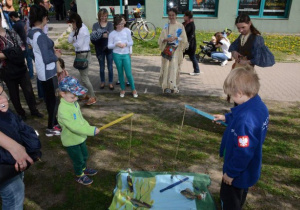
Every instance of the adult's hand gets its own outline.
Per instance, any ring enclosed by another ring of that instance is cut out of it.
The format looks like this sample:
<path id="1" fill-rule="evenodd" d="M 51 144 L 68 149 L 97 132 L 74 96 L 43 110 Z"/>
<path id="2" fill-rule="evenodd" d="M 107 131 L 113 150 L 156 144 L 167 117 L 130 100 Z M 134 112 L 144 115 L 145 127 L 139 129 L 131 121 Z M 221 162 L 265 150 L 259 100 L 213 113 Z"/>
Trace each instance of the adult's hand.
<path id="1" fill-rule="evenodd" d="M 234 51 L 232 52 L 232 56 L 235 60 L 239 61 L 239 58 L 243 56 L 242 55 L 236 51 Z"/>
<path id="2" fill-rule="evenodd" d="M 55 55 L 58 57 L 56 58 L 61 58 L 62 54 L 61 49 L 53 49 L 55 50 Z"/>
<path id="3" fill-rule="evenodd" d="M 0 88 L 0 92 L 2 92 L 2 94 L 0 96 L 0 110 L 1 112 L 5 112 L 7 111 L 9 107 L 8 98 L 6 94 L 3 90 L 1 86 Z"/>
<path id="4" fill-rule="evenodd" d="M 16 171 L 24 171 L 27 167 L 27 161 L 31 164 L 33 164 L 33 160 L 30 157 L 26 152 L 25 148 L 21 145 L 6 135 L 4 133 L 0 132 L 0 146 L 9 152 L 13 157 L 16 161 L 15 166 Z"/>
<path id="5" fill-rule="evenodd" d="M 108 33 L 103 33 L 103 37 L 102 35 L 103 38 L 108 38 Z"/>
<path id="6" fill-rule="evenodd" d="M 10 144 L 13 144 L 11 149 L 8 150 L 16 161 L 15 166 L 16 171 L 24 171 L 27 167 L 28 166 L 27 161 L 32 165 L 34 162 L 31 158 L 26 152 L 25 148 L 21 145 L 14 141 Z"/>
<path id="7" fill-rule="evenodd" d="M 167 38 L 168 43 L 169 42 L 172 42 L 176 40 L 178 38 L 176 37 L 171 37 Z"/>

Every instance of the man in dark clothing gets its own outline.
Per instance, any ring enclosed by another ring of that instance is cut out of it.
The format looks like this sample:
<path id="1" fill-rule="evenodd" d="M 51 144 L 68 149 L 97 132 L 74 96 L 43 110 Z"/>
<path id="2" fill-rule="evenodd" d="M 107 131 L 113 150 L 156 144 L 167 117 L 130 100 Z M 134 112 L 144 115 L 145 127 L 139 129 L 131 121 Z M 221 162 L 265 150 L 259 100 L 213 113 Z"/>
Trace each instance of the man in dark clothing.
<path id="1" fill-rule="evenodd" d="M 9 16 L 10 18 L 14 23 L 13 28 L 17 33 L 20 37 L 24 45 L 26 42 L 26 36 L 27 38 L 25 28 L 26 23 L 20 19 L 18 13 L 16 12 L 10 12 Z"/>
<path id="2" fill-rule="evenodd" d="M 24 56 L 27 62 L 27 66 L 29 70 L 29 74 L 30 78 L 33 78 L 34 74 L 33 67 L 32 59 L 29 54 L 29 51 L 27 41 L 27 36 L 25 26 L 26 28 L 26 22 L 21 20 L 20 19 L 17 12 L 11 12 L 9 15 L 10 19 L 15 23 L 12 27 L 20 37 L 25 47 Z"/>
<path id="3" fill-rule="evenodd" d="M 55 10 L 56 16 L 56 20 L 59 20 L 59 15 L 61 18 L 61 20 L 64 20 L 64 2 L 65 4 L 64 0 L 53 0 L 53 2 Z"/>
<path id="4" fill-rule="evenodd" d="M 24 38 L 24 34 L 22 39 L 19 38 L 20 36 L 13 30 L 6 30 L 5 38 L 8 42 L 1 42 L 0 46 L 1 52 L 5 55 L 6 59 L 2 60 L 2 65 L 1 67 L 4 72 L 4 81 L 6 84 L 9 91 L 10 97 L 11 100 L 17 113 L 21 116 L 23 120 L 27 119 L 25 111 L 22 107 L 20 100 L 19 93 L 19 86 L 21 87 L 32 116 L 41 118 L 44 116 L 37 110 L 35 98 L 30 79 L 24 59 L 25 59 L 19 51 L 18 49 L 21 48 L 22 49 L 24 45 L 22 40 Z M 26 43 L 26 35 L 24 27 L 26 24 L 18 23 L 16 29 L 21 29 L 23 28 L 25 36 L 25 45 Z M 15 49 L 18 44 L 19 48 Z M 1 21 L 1 15 L 0 18 Z"/>

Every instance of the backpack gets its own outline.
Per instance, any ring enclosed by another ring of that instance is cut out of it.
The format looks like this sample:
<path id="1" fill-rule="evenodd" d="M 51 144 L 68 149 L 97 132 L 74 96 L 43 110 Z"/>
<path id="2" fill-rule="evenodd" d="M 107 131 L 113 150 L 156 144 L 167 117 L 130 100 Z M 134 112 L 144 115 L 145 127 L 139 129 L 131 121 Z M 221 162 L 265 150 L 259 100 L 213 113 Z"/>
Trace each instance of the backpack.
<path id="1" fill-rule="evenodd" d="M 23 77 L 27 70 L 27 68 L 25 62 L 24 53 L 20 46 L 18 45 L 17 40 L 16 41 L 9 30 L 6 30 L 13 42 L 14 46 L 6 49 L 2 51 L 6 58 L 6 65 L 4 68 L 4 74 L 3 76 L 5 80 L 18 79 L 22 77 Z M 4 43 L 5 43 L 5 40 L 3 40 L 3 37 L 0 37 Z"/>

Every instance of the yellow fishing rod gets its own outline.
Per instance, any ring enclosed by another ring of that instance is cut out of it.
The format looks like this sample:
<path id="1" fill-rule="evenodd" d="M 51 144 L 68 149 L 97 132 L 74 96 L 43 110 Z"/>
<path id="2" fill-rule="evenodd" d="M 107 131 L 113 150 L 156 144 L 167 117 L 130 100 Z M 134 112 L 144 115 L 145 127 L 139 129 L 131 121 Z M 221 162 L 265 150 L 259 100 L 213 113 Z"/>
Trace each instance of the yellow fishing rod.
<path id="1" fill-rule="evenodd" d="M 129 113 L 131 114 L 128 114 L 122 117 L 107 124 L 99 128 L 100 131 L 109 127 L 115 124 L 128 118 L 133 116 L 134 113 Z"/>

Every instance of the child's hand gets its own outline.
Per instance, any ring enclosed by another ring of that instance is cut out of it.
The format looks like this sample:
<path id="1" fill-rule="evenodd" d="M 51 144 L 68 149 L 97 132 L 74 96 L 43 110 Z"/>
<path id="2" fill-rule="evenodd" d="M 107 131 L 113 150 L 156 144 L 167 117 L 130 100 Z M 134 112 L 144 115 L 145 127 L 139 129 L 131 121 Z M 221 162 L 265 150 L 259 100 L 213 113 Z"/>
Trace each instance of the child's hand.
<path id="1" fill-rule="evenodd" d="M 222 178 L 222 179 L 225 184 L 232 185 L 233 178 L 230 177 L 225 173 Z"/>
<path id="2" fill-rule="evenodd" d="M 98 134 L 100 131 L 97 127 L 95 133 L 96 134 Z"/>
<path id="3" fill-rule="evenodd" d="M 225 122 L 225 120 L 226 120 L 224 115 L 213 115 L 214 117 L 214 121 L 212 121 L 218 124 L 222 124 L 219 122 L 216 121 L 221 121 Z"/>
<path id="4" fill-rule="evenodd" d="M 61 58 L 62 54 L 61 50 L 59 49 L 55 49 L 55 56 L 56 54 L 57 58 Z"/>

